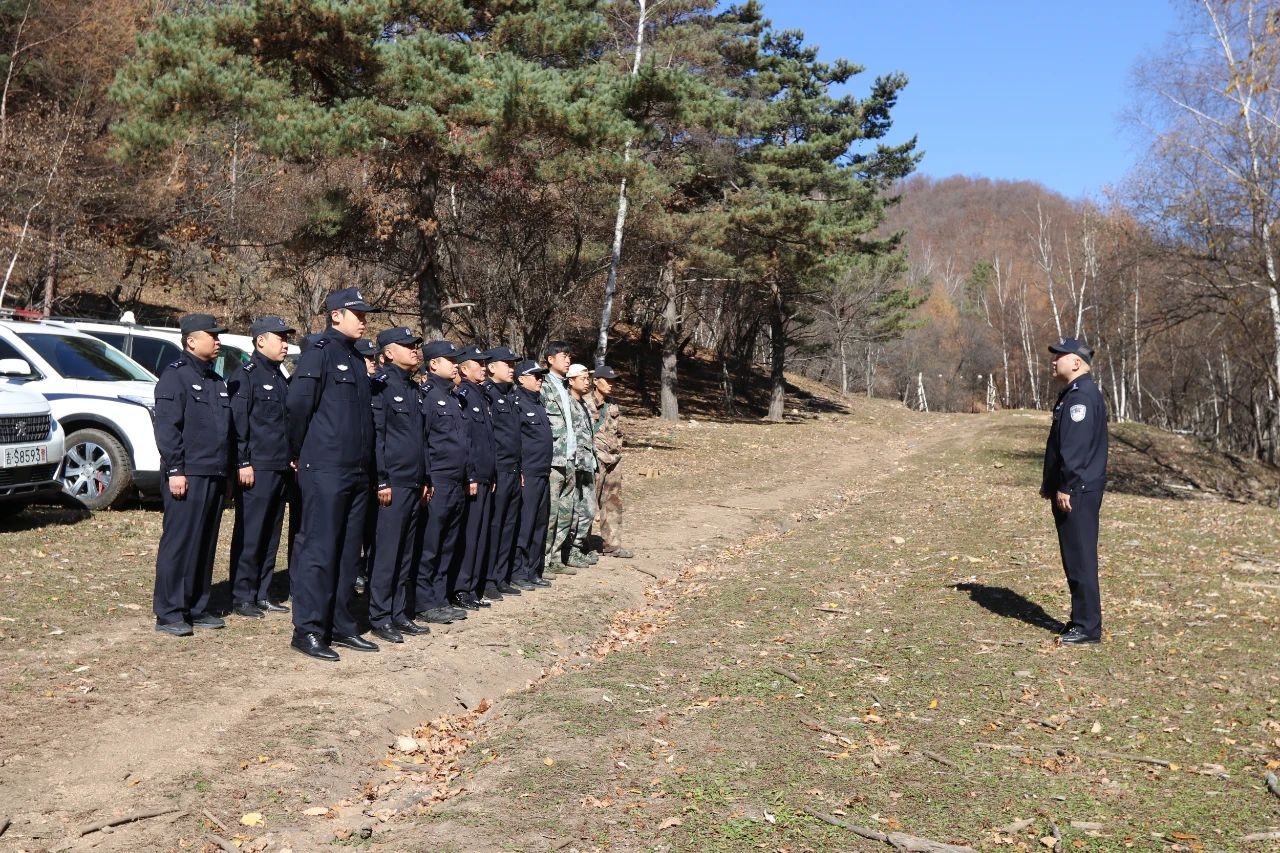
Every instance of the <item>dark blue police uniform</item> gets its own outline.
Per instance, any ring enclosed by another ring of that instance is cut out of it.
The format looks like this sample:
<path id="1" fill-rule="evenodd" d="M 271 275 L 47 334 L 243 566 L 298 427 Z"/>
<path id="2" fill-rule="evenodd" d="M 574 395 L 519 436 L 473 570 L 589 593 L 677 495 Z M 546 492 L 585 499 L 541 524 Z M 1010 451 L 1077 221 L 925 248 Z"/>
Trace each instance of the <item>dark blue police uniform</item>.
<path id="1" fill-rule="evenodd" d="M 211 364 L 188 353 L 169 365 L 156 384 L 154 432 L 162 467 L 163 529 L 157 553 L 153 606 L 158 626 L 222 627 L 222 621 L 207 613 L 213 567 L 232 454 L 232 416 L 227 386 Z M 169 476 L 184 475 L 188 486 L 184 497 L 175 497 L 169 490 Z M 189 315 L 208 319 L 199 330 L 215 334 L 226 331 L 206 315 Z M 184 318 L 183 331 L 188 332 L 188 318 Z"/>
<path id="2" fill-rule="evenodd" d="M 1058 491 L 1070 495 L 1072 511 L 1064 512 L 1054 503 L 1053 512 L 1063 564 L 1071 595 L 1071 615 L 1068 629 L 1074 628 L 1089 638 L 1101 637 L 1102 621 L 1098 575 L 1098 552 L 1099 514 L 1105 488 L 1108 450 L 1107 412 L 1104 397 L 1089 373 L 1078 377 L 1061 392 L 1053 410 L 1053 420 L 1045 451 L 1041 492 L 1052 499 Z"/>
<path id="3" fill-rule="evenodd" d="M 358 638 L 359 629 L 348 608 L 359 565 L 359 548 L 368 500 L 370 460 L 373 454 L 373 424 L 370 383 L 363 358 L 355 351 L 354 341 L 330 327 L 301 355 L 289 389 L 289 432 L 291 451 L 297 461 L 302 510 L 293 589 L 293 617 L 295 642 L 317 637 L 324 646 L 333 641 L 349 647 L 374 646 Z M 371 310 L 353 289 L 330 296 L 330 310 L 334 296 L 343 296 L 353 310 Z"/>
<path id="4" fill-rule="evenodd" d="M 511 585 L 520 507 L 520 415 L 516 406 L 515 391 L 512 383 L 498 383 L 489 378 L 482 386 L 488 399 L 495 448 L 495 466 L 496 476 L 489 538 L 490 562 L 491 568 L 485 591 L 490 597 L 496 594 L 519 594 L 519 589 Z"/>
<path id="5" fill-rule="evenodd" d="M 549 477 L 553 455 L 553 440 L 551 424 L 539 394 L 518 386 L 514 391 L 520 428 L 520 460 L 522 479 L 519 520 L 512 574 L 513 583 L 549 585 L 541 576 L 544 566 L 545 541 L 549 510 Z M 524 362 L 521 366 L 525 371 L 535 370 L 546 371 L 534 362 Z"/>
<path id="6" fill-rule="evenodd" d="M 449 621 L 445 614 L 453 612 L 448 604 L 447 591 L 449 571 L 454 562 L 460 523 L 463 516 L 468 482 L 471 478 L 466 422 L 452 382 L 430 375 L 423 385 L 426 456 L 426 480 L 431 492 L 422 529 L 422 540 L 416 581 L 415 612 L 428 621 Z M 424 348 L 424 362 L 439 357 L 455 358 L 459 352 L 449 341 L 435 341 Z"/>
<path id="7" fill-rule="evenodd" d="M 455 558 L 455 568 L 450 586 L 451 603 L 472 610 L 479 606 L 489 571 L 491 556 L 489 549 L 490 524 L 494 502 L 494 484 L 496 480 L 496 447 L 489 415 L 488 398 L 480 385 L 463 379 L 456 392 L 461 404 L 461 413 L 467 429 L 469 468 L 468 482 L 476 484 L 476 494 L 465 497 L 464 542 Z M 459 359 L 483 361 L 482 352 L 475 348 L 470 348 Z"/>
<path id="8" fill-rule="evenodd" d="M 378 542 L 369 582 L 369 620 L 374 629 L 398 628 L 408 623 L 412 618 L 409 584 L 417 557 L 415 548 L 422 505 L 422 488 L 425 482 L 423 394 L 409 373 L 396 365 L 388 365 L 373 377 L 373 409 L 377 479 L 374 490 L 391 490 L 391 504 L 377 506 L 376 538 Z"/>
<path id="9" fill-rule="evenodd" d="M 227 383 L 235 429 L 238 468 L 253 468 L 254 480 L 252 487 L 242 487 L 236 479 L 237 496 L 230 560 L 230 567 L 233 605 L 267 604 L 280 541 L 285 509 L 294 485 L 288 434 L 287 402 L 288 380 L 279 363 L 256 351 L 250 361 L 236 370 Z M 277 330 L 282 334 L 293 329 Z"/>

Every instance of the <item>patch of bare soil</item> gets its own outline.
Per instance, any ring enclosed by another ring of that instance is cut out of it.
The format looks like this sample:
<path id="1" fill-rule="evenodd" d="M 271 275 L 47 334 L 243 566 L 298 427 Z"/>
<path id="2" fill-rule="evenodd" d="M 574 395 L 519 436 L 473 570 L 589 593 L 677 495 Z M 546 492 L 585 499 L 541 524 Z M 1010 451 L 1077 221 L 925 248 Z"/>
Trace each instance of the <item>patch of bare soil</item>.
<path id="1" fill-rule="evenodd" d="M 178 641 L 152 632 L 150 590 L 160 518 L 152 509 L 80 517 L 54 510 L 37 512 L 5 530 L 0 545 L 0 822 L 0 850 L 285 850 L 309 850 L 328 843 L 376 847 L 387 822 L 456 794 L 457 762 L 477 727 L 502 713 L 502 697 L 655 629 L 652 602 L 688 590 L 662 584 L 751 535 L 793 527 L 847 486 L 893 469 L 896 459 L 957 427 L 962 419 L 919 417 L 891 404 L 857 401 L 846 413 L 809 416 L 783 424 L 631 421 L 627 465 L 625 537 L 637 560 L 609 560 L 538 593 L 505 600 L 488 612 L 372 655 L 346 654 L 338 666 L 309 661 L 288 649 L 291 625 L 287 614 L 260 621 L 230 618 L 228 628 Z M 225 556 L 232 523 L 226 515 L 220 554 Z"/>

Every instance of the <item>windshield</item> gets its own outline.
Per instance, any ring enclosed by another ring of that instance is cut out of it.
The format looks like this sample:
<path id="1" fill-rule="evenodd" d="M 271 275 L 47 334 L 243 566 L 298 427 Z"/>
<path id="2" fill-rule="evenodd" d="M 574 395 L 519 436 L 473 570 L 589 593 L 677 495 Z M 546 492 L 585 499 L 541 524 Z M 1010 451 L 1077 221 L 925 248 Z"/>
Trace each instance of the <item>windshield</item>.
<path id="1" fill-rule="evenodd" d="M 155 378 L 125 355 L 95 338 L 44 333 L 20 332 L 19 337 L 30 346 L 65 379 L 97 381 L 139 381 L 154 382 Z"/>

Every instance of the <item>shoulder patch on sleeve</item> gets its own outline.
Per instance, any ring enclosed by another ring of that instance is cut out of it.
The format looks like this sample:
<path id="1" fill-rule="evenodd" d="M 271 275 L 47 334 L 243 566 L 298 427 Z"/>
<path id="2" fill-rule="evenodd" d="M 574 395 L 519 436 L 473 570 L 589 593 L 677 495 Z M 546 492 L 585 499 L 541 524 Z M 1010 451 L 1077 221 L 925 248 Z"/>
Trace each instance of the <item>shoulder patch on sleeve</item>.
<path id="1" fill-rule="evenodd" d="M 318 349 L 322 349 L 327 346 L 331 339 L 327 338 L 321 338 L 312 343 L 312 348 Z"/>
<path id="2" fill-rule="evenodd" d="M 1080 422 L 1084 420 L 1087 414 L 1087 407 L 1082 404 L 1075 404 L 1070 407 L 1069 412 L 1070 417 L 1073 422 Z"/>
<path id="3" fill-rule="evenodd" d="M 242 365 L 242 369 L 247 373 L 252 372 L 256 366 L 256 362 L 250 361 Z"/>

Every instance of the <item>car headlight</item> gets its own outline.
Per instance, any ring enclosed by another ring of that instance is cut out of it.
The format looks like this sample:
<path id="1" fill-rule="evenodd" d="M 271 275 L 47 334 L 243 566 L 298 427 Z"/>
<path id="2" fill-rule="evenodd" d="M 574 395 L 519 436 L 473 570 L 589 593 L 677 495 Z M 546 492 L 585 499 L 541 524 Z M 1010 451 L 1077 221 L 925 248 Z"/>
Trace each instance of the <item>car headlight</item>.
<path id="1" fill-rule="evenodd" d="M 152 399 L 136 395 L 120 395 L 120 399 L 135 403 L 144 406 L 150 415 L 153 421 L 155 417 L 155 407 L 154 400 Z"/>

